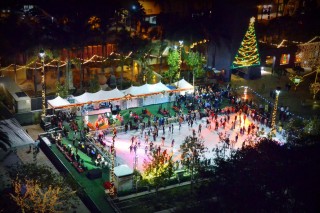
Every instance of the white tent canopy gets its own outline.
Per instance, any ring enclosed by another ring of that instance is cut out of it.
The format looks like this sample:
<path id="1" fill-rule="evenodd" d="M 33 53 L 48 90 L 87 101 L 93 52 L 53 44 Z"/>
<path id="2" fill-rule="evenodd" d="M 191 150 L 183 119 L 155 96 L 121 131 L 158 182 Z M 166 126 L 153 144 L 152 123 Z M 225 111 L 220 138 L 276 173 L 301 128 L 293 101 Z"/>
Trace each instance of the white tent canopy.
<path id="1" fill-rule="evenodd" d="M 163 103 L 168 101 L 168 97 L 164 95 L 164 91 L 165 93 L 171 90 L 161 82 L 154 84 L 147 84 L 140 86 L 131 86 L 130 88 L 121 91 L 116 88 L 110 91 L 101 90 L 95 93 L 90 93 L 86 92 L 83 94 L 78 96 L 74 96 L 75 104 L 86 104 L 91 102 L 98 103 L 96 102 L 118 101 L 117 106 L 118 105 L 122 105 L 123 100 L 120 103 L 119 100 L 128 95 L 135 97 L 141 96 L 145 96 L 143 103 L 143 105 L 155 104 L 159 103 Z M 52 100 L 48 101 L 49 105 L 53 108 L 66 107 L 64 106 L 74 105 L 65 100 L 58 96 L 58 97 Z M 136 107 L 140 106 L 142 102 L 135 98 L 130 101 L 130 106 L 128 106 L 128 102 L 125 104 L 126 108 Z M 145 97 L 149 95 L 151 97 Z"/>
<path id="2" fill-rule="evenodd" d="M 173 84 L 179 89 L 188 89 L 193 90 L 193 86 L 188 82 L 184 79 L 182 79 L 178 81 Z"/>
<path id="3" fill-rule="evenodd" d="M 75 96 L 74 98 L 77 104 L 78 103 L 84 103 L 89 102 L 92 97 L 92 93 L 85 92 L 85 93 L 79 96 Z"/>
<path id="4" fill-rule="evenodd" d="M 116 87 L 114 90 L 108 91 L 101 90 L 95 93 L 89 93 L 87 92 L 79 96 L 75 96 L 74 98 L 76 101 L 76 103 L 84 103 L 102 101 L 107 101 L 111 99 L 117 99 L 122 98 L 124 97 L 124 93 L 119 90 Z"/>
<path id="5" fill-rule="evenodd" d="M 141 86 L 131 86 L 131 87 L 127 89 L 122 91 L 124 94 L 129 95 L 129 94 L 133 96 L 146 95 L 146 94 L 159 93 L 165 91 L 169 91 L 170 89 L 162 83 L 160 82 L 156 84 L 145 84 Z"/>
<path id="6" fill-rule="evenodd" d="M 58 97 L 54 98 L 56 99 L 48 100 L 48 105 L 49 105 L 53 108 L 65 106 L 67 106 L 71 104 L 66 100 L 62 98 L 59 95 Z"/>

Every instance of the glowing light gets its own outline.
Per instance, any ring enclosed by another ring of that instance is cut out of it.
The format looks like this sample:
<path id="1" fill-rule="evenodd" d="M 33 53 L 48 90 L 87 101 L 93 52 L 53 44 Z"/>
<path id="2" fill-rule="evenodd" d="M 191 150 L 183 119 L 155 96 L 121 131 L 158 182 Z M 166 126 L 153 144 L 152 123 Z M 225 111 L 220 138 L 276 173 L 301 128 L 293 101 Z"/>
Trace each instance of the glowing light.
<path id="1" fill-rule="evenodd" d="M 42 63 L 38 63 L 36 60 L 32 61 L 26 65 L 23 66 L 19 65 L 11 64 L 6 67 L 1 68 L 0 71 L 12 72 L 22 70 L 29 69 L 38 70 L 42 69 Z M 106 62 L 106 61 L 111 58 L 95 55 L 94 55 L 89 59 L 85 60 L 80 58 L 75 58 L 70 61 L 78 60 L 83 61 L 83 64 L 86 64 L 92 62 L 97 63 L 101 63 Z M 66 61 L 55 59 L 52 60 L 43 65 L 47 66 L 45 67 L 52 67 L 56 68 L 59 67 L 59 68 L 63 67 L 67 65 L 67 61 Z M 113 55 L 120 56 L 120 54 L 112 52 L 109 56 Z M 132 54 L 132 52 L 131 52 L 126 56 L 125 57 L 126 59 L 130 57 Z M 111 60 L 116 61 L 121 59 L 116 58 Z M 59 66 L 55 63 L 59 62 L 61 63 Z M 36 68 L 34 65 L 35 63 L 37 66 Z"/>
<path id="2" fill-rule="evenodd" d="M 45 86 L 46 88 L 45 81 L 45 67 L 44 60 L 45 54 L 44 50 L 40 50 L 39 55 L 41 59 L 42 65 L 41 80 L 42 90 L 41 94 L 42 98 L 42 113 L 41 115 L 43 119 L 46 115 L 46 106 L 45 102 L 46 100 L 46 90 Z"/>
<path id="3" fill-rule="evenodd" d="M 249 27 L 239 48 L 232 65 L 231 68 L 233 69 L 237 68 L 255 66 L 260 65 L 260 56 L 259 56 L 257 43 L 254 26 L 254 24 L 255 20 L 253 16 L 250 20 L 250 22 Z"/>
<path id="4" fill-rule="evenodd" d="M 276 94 L 274 106 L 272 116 L 271 127 L 271 131 L 269 135 L 271 137 L 273 137 L 276 133 L 276 124 L 275 126 L 276 121 L 276 117 L 278 105 L 279 96 L 280 92 L 280 89 L 277 88 L 275 92 Z"/>
<path id="5" fill-rule="evenodd" d="M 244 88 L 244 99 L 247 100 L 247 91 L 248 87 L 246 85 Z"/>

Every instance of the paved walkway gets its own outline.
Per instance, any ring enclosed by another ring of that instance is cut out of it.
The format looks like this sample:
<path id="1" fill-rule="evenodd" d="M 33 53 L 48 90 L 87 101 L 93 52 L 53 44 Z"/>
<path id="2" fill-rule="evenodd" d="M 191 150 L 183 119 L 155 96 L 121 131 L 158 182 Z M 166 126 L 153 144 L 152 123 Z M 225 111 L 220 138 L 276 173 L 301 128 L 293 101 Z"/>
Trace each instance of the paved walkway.
<path id="1" fill-rule="evenodd" d="M 257 98 L 255 99 L 262 102 L 271 101 L 273 104 L 274 100 L 270 96 L 270 91 L 276 89 L 277 86 L 281 87 L 281 91 L 279 97 L 279 102 L 278 106 L 280 107 L 281 105 L 289 107 L 289 111 L 295 115 L 305 118 L 311 118 L 320 114 L 319 93 L 317 97 L 318 103 L 314 103 L 313 96 L 310 92 L 310 84 L 314 82 L 315 74 L 313 74 L 305 78 L 296 89 L 295 90 L 293 85 L 290 90 L 286 90 L 286 84 L 289 83 L 293 84 L 290 80 L 288 76 L 283 76 L 279 77 L 265 71 L 260 79 L 251 80 L 247 80 L 240 77 L 236 75 L 231 75 L 231 84 L 233 88 L 237 88 L 240 86 L 248 86 L 260 95 L 260 97 L 255 94 L 249 93 L 249 100 L 252 97 Z M 243 90 L 239 90 L 239 93 L 243 92 Z"/>

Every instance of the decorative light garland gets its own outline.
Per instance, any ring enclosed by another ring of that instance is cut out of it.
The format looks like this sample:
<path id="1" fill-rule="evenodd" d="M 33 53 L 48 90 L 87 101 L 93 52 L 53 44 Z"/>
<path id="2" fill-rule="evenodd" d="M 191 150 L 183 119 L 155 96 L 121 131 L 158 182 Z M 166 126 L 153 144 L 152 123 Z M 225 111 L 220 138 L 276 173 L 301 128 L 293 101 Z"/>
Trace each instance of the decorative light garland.
<path id="1" fill-rule="evenodd" d="M 317 77 L 319 72 L 320 74 L 320 66 L 318 66 L 316 70 L 316 74 L 314 84 L 313 82 L 310 86 L 311 91 L 313 94 L 313 98 L 314 100 L 316 95 L 320 90 L 320 83 L 318 82 L 317 81 Z"/>
<path id="2" fill-rule="evenodd" d="M 301 44 L 298 45 L 298 55 L 299 60 L 298 62 L 302 63 L 301 66 L 306 67 L 315 67 L 320 65 L 320 59 L 319 55 L 320 49 L 320 42 L 315 42 L 315 40 L 320 38 L 319 36 L 317 36 L 305 43 Z M 317 56 L 316 54 L 317 52 Z"/>
<path id="3" fill-rule="evenodd" d="M 32 61 L 26 65 L 23 66 L 19 65 L 11 64 L 6 67 L 1 68 L 0 71 L 12 71 L 12 72 L 24 69 L 35 69 L 37 70 L 42 69 L 42 64 L 38 65 L 40 64 L 36 61 L 38 60 L 34 60 Z M 109 57 L 105 57 L 96 55 L 94 55 L 89 59 L 85 60 L 80 58 L 75 58 L 72 60 L 70 61 L 77 60 L 83 61 L 83 64 L 86 64 L 92 62 L 102 63 L 110 59 Z M 67 65 L 68 61 L 58 60 L 59 59 L 54 59 L 44 65 L 46 67 L 59 67 L 59 68 L 63 67 Z M 58 61 L 62 62 L 62 64 L 58 66 L 59 65 L 53 65 L 54 62 L 60 62 Z M 132 52 L 130 52 L 126 57 L 125 55 L 125 59 L 129 58 L 131 56 Z M 118 56 L 121 54 L 115 53 L 111 53 L 110 55 L 114 54 Z M 40 66 L 37 67 L 31 66 L 35 64 Z M 111 59 L 115 61 L 116 61 L 121 59 Z M 99 59 L 101 60 L 97 60 L 97 58 Z M 16 69 L 14 68 L 15 66 L 16 68 Z"/>
<path id="4" fill-rule="evenodd" d="M 261 99 L 265 101 L 265 102 L 269 104 L 273 105 L 275 104 L 265 98 L 261 95 L 252 89 L 253 88 L 247 87 L 251 92 L 257 96 Z M 291 116 L 292 114 L 292 116 L 302 120 L 304 120 L 306 119 L 302 117 L 293 113 L 290 113 Z M 234 89 L 237 89 L 235 90 L 242 88 L 246 87 L 247 86 L 240 86 Z"/>
<path id="5" fill-rule="evenodd" d="M 210 41 L 206 39 L 202 39 L 204 40 L 201 40 L 197 42 L 192 43 L 190 46 L 190 48 L 193 48 L 198 45 L 204 44 Z"/>

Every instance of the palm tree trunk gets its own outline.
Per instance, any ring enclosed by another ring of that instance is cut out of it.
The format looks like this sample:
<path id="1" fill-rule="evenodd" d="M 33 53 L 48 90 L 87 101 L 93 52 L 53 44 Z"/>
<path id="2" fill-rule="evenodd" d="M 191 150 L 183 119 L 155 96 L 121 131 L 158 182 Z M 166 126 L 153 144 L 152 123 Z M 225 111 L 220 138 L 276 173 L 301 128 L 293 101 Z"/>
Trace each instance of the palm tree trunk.
<path id="1" fill-rule="evenodd" d="M 60 84 L 60 59 L 57 64 L 57 79 Z"/>
<path id="2" fill-rule="evenodd" d="M 36 62 L 34 64 L 34 69 L 33 73 L 34 77 L 34 91 L 36 97 L 37 91 L 37 75 Z"/>
<path id="3" fill-rule="evenodd" d="M 121 89 L 123 89 L 123 76 L 124 68 L 124 64 L 122 64 L 121 67 Z"/>

